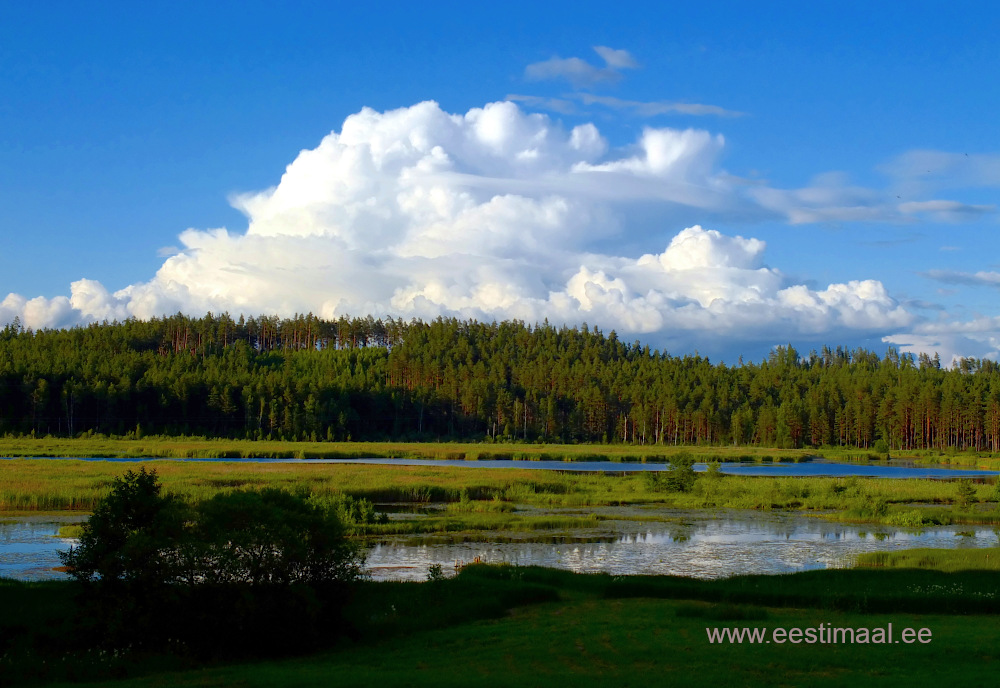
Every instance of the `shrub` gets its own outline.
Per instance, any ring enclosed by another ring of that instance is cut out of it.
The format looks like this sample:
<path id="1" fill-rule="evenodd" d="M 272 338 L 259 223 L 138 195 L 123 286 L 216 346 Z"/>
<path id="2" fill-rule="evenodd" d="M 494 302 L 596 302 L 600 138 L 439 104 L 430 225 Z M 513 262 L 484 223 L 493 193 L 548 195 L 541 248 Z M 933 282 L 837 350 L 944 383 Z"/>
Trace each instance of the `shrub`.
<path id="1" fill-rule="evenodd" d="M 697 477 L 694 471 L 694 458 L 689 452 L 683 452 L 669 458 L 672 468 L 666 472 L 666 482 L 667 486 L 670 491 L 684 492 L 689 492 L 692 488 Z"/>
<path id="2" fill-rule="evenodd" d="M 106 589 L 126 585 L 142 587 L 179 583 L 211 582 L 274 583 L 314 583 L 352 580 L 359 576 L 363 557 L 357 547 L 347 539 L 337 511 L 277 489 L 221 493 L 192 507 L 171 496 L 163 495 L 155 472 L 142 468 L 113 480 L 109 495 L 98 503 L 80 535 L 80 546 L 60 555 L 74 579 Z"/>
<path id="3" fill-rule="evenodd" d="M 187 542 L 181 543 L 182 559 L 189 565 L 188 580 L 216 583 L 277 584 L 307 583 L 311 584 L 350 581 L 360 577 L 363 558 L 357 546 L 346 538 L 340 521 L 334 511 L 320 509 L 298 496 L 276 489 L 269 489 L 258 492 L 239 492 L 221 493 L 197 506 L 196 523 Z"/>
<path id="4" fill-rule="evenodd" d="M 913 510 L 892 512 L 882 520 L 888 525 L 910 527 L 918 527 L 924 525 L 924 516 L 918 508 Z"/>
<path id="5" fill-rule="evenodd" d="M 955 501 L 955 505 L 961 508 L 967 508 L 973 503 L 977 501 L 976 489 L 968 479 L 963 479 L 958 482 Z"/>

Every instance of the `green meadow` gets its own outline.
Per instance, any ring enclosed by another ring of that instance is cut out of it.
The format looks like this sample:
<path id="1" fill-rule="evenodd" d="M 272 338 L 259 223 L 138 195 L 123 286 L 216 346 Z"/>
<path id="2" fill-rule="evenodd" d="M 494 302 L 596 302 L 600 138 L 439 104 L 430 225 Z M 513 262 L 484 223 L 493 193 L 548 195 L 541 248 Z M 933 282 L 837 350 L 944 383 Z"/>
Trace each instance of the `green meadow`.
<path id="1" fill-rule="evenodd" d="M 0 667 L 17 683 L 93 680 L 85 685 L 146 686 L 320 686 L 333 685 L 428 686 L 658 685 L 833 686 L 861 685 L 936 686 L 946 681 L 988 686 L 1000 660 L 1000 608 L 993 571 L 944 572 L 918 569 L 817 571 L 783 576 L 746 576 L 717 581 L 662 577 L 583 575 L 534 567 L 468 566 L 452 579 L 421 583 L 362 583 L 339 621 L 350 631 L 327 649 L 298 657 L 222 663 L 196 661 L 180 646 L 142 654 L 121 650 L 81 650 L 70 646 L 47 652 L 28 650 L 30 639 L 58 637 L 72 599 L 62 583 L 0 583 L 0 630 L 9 634 L 18 623 L 19 638 L 0 659 Z M 707 628 L 816 629 L 820 628 L 885 629 L 893 625 L 892 643 L 709 643 Z M 899 641 L 904 628 L 929 629 L 929 642 L 905 644 Z"/>

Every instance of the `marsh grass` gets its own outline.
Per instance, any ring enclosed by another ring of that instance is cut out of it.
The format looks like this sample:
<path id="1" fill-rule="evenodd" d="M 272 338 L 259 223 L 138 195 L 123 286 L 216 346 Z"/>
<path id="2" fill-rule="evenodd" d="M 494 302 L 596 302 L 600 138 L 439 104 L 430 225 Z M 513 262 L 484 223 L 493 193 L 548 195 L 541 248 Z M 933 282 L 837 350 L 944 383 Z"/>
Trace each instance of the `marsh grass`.
<path id="1" fill-rule="evenodd" d="M 946 572 L 973 571 L 1000 571 L 1000 548 L 939 549 L 922 548 L 891 552 L 872 552 L 859 555 L 855 565 L 860 568 L 879 569 L 925 569 Z"/>
<path id="2" fill-rule="evenodd" d="M 166 491 L 197 502 L 221 492 L 274 488 L 313 495 L 318 499 L 339 499 L 344 496 L 373 503 L 449 503 L 443 517 L 422 520 L 429 529 L 456 530 L 478 523 L 491 530 L 504 520 L 518 528 L 542 521 L 515 513 L 515 506 L 592 508 L 601 506 L 646 505 L 673 508 L 795 509 L 845 520 L 909 526 L 956 523 L 991 524 L 1000 522 L 996 499 L 1000 494 L 995 483 L 971 483 L 968 507 L 956 507 L 957 484 L 937 480 L 806 477 L 700 476 L 688 492 L 665 492 L 638 474 L 581 473 L 462 467 L 315 463 L 184 462 L 152 460 L 143 464 L 156 469 Z M 13 459 L 0 461 L 0 512 L 88 510 L 109 491 L 110 483 L 128 467 L 108 461 Z M 382 532 L 416 532 L 416 525 L 388 525 Z"/>
<path id="3" fill-rule="evenodd" d="M 65 524 L 59 527 L 55 537 L 63 539 L 79 539 L 83 531 L 83 524 L 75 523 L 71 524 Z"/>
<path id="4" fill-rule="evenodd" d="M 502 531 L 525 532 L 544 530 L 564 530 L 568 531 L 600 527 L 601 520 L 596 516 L 523 515 L 519 514 L 511 515 L 505 512 L 461 512 L 438 517 L 430 517 L 417 520 L 397 520 L 382 524 L 357 525 L 351 530 L 354 534 L 364 536 L 402 535 L 428 533 L 476 533 Z"/>
<path id="5" fill-rule="evenodd" d="M 510 502 L 502 499 L 500 493 L 495 494 L 493 498 L 489 500 L 477 499 L 469 499 L 467 491 L 462 491 L 458 502 L 449 503 L 446 508 L 448 512 L 457 513 L 507 513 L 514 510 L 514 505 Z"/>

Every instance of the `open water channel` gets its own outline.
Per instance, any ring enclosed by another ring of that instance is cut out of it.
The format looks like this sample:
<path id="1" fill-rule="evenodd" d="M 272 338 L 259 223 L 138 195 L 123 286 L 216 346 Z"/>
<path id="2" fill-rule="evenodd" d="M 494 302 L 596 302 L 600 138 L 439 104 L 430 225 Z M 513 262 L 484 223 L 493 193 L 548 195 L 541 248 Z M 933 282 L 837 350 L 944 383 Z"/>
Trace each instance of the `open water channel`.
<path id="1" fill-rule="evenodd" d="M 580 572 L 605 572 L 613 574 L 670 574 L 714 579 L 747 573 L 785 573 L 811 569 L 849 566 L 859 553 L 925 547 L 947 548 L 988 547 L 1000 545 L 1000 530 L 979 526 L 939 526 L 916 529 L 887 526 L 836 523 L 798 512 L 768 512 L 733 510 L 679 510 L 656 507 L 601 507 L 594 509 L 541 509 L 525 506 L 522 511 L 541 514 L 577 515 L 598 514 L 602 519 L 598 528 L 524 532 L 496 532 L 469 537 L 446 534 L 385 537 L 370 547 L 366 565 L 375 580 L 425 580 L 430 566 L 438 564 L 447 572 L 462 564 L 476 561 L 548 566 Z M 85 514 L 0 517 L 0 576 L 34 580 L 60 578 L 58 551 L 70 547 L 74 541 L 56 537 L 61 524 L 86 520 Z M 997 475 L 988 471 L 973 472 L 900 466 L 872 466 L 815 461 L 801 464 L 747 465 L 723 465 L 723 472 L 777 475 L 847 475 L 891 477 L 955 477 Z M 593 466 L 562 462 L 498 461 L 503 466 L 541 469 L 626 471 L 663 469 L 662 464 L 616 464 L 596 461 Z M 394 519 L 422 519 L 445 505 L 435 504 L 384 505 Z M 373 459 L 366 462 L 415 464 L 410 460 Z M 457 462 L 461 465 L 483 467 L 490 462 Z M 448 462 L 430 460 L 419 464 L 442 465 Z"/>

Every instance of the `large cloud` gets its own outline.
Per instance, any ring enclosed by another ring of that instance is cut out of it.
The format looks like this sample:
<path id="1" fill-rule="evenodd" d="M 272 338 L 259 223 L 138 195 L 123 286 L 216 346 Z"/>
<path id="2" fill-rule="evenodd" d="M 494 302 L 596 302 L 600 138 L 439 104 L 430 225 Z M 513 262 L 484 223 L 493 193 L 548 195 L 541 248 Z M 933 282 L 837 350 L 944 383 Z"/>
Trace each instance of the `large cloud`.
<path id="1" fill-rule="evenodd" d="M 792 282 L 764 261 L 765 243 L 696 226 L 651 228 L 663 252 L 629 257 L 596 250 L 623 234 L 630 238 L 637 230 L 622 219 L 631 203 L 657 203 L 667 218 L 672 207 L 722 216 L 755 208 L 717 163 L 725 144 L 722 137 L 698 130 L 646 129 L 633 146 L 616 153 L 591 123 L 567 130 L 546 116 L 522 112 L 513 102 L 498 102 L 460 114 L 447 114 L 433 101 L 388 112 L 362 110 L 289 165 L 276 188 L 232 199 L 250 220 L 246 232 L 187 230 L 180 235 L 181 250 L 169 257 L 151 280 L 111 293 L 97 282 L 82 279 L 72 283 L 70 297 L 26 299 L 12 294 L 0 303 L 0 322 L 17 316 L 29 327 L 62 326 L 76 322 L 153 316 L 175 312 L 288 313 L 311 311 L 325 317 L 365 313 L 431 317 L 441 314 L 576 324 L 585 321 L 679 347 L 693 348 L 712 335 L 768 342 L 804 337 L 882 334 L 908 327 L 914 319 L 877 281 L 855 281 L 819 289 Z M 625 56 L 610 53 L 609 65 L 624 66 Z"/>

